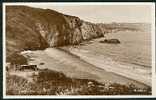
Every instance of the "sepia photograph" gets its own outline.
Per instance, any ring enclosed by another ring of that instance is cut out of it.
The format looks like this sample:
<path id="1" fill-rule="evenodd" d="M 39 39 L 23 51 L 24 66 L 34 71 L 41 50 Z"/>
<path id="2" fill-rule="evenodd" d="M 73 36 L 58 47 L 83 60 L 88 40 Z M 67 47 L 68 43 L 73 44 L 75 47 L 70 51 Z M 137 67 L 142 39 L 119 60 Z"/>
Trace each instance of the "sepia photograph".
<path id="1" fill-rule="evenodd" d="M 106 96 L 152 96 L 154 90 L 152 78 L 156 76 L 155 71 L 155 28 L 155 15 L 154 3 L 51 3 L 41 3 L 3 3 L 3 60 L 3 94 L 5 97 L 40 96 L 59 97 L 64 96 L 72 96 L 76 97 L 85 96 L 90 96 L 94 97 L 99 96 L 101 97 Z"/>

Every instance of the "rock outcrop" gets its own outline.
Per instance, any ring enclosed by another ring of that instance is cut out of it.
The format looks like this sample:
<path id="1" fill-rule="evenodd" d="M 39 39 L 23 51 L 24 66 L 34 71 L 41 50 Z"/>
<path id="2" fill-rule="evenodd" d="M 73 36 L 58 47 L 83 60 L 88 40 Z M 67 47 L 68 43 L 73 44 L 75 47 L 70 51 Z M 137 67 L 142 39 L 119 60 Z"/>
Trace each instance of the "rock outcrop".
<path id="1" fill-rule="evenodd" d="M 117 39 L 106 39 L 102 41 L 99 42 L 102 43 L 106 43 L 115 44 L 119 44 L 121 42 Z"/>

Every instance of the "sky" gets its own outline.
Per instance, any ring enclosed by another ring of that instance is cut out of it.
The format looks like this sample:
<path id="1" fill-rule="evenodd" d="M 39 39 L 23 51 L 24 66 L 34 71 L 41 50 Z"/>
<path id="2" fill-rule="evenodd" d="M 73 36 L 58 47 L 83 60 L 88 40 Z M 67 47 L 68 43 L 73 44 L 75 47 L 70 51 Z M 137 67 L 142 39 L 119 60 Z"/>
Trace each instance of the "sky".
<path id="1" fill-rule="evenodd" d="M 40 8 L 49 9 L 55 10 L 62 13 L 74 16 L 76 16 L 86 21 L 97 23 L 102 23 L 119 22 L 131 22 L 129 23 L 138 22 L 151 22 L 151 12 L 152 14 L 151 6 L 149 5 L 101 5 L 103 4 L 95 5 L 90 5 L 84 4 L 86 5 L 70 4 L 71 5 L 65 4 L 66 5 L 60 4 L 51 4 L 53 3 L 43 4 L 39 3 L 37 4 L 28 4 L 28 6 Z"/>

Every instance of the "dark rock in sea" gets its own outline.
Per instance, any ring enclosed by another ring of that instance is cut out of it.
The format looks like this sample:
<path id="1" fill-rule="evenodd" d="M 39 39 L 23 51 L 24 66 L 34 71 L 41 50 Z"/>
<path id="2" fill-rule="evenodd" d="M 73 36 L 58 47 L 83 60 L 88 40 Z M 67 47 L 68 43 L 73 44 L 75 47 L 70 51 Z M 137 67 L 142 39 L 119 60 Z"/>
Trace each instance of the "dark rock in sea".
<path id="1" fill-rule="evenodd" d="M 117 39 L 105 39 L 104 41 L 100 41 L 100 43 L 108 43 L 115 44 L 119 44 L 121 42 Z"/>
<path id="2" fill-rule="evenodd" d="M 40 63 L 40 65 L 44 65 L 46 63 Z"/>

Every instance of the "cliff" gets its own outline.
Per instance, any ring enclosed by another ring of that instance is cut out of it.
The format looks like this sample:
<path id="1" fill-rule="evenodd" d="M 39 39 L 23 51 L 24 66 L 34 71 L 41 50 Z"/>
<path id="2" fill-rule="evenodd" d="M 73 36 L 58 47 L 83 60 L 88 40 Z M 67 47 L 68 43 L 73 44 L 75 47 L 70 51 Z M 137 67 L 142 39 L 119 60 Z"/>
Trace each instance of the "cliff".
<path id="1" fill-rule="evenodd" d="M 6 42 L 7 56 L 9 56 L 20 51 L 27 50 L 45 49 L 45 48 L 49 47 L 53 47 L 67 45 L 78 44 L 83 41 L 102 36 L 104 32 L 98 25 L 91 23 L 83 21 L 79 18 L 74 16 L 65 15 L 55 11 L 54 10 L 46 9 L 33 8 L 25 6 L 7 6 L 6 9 Z"/>

